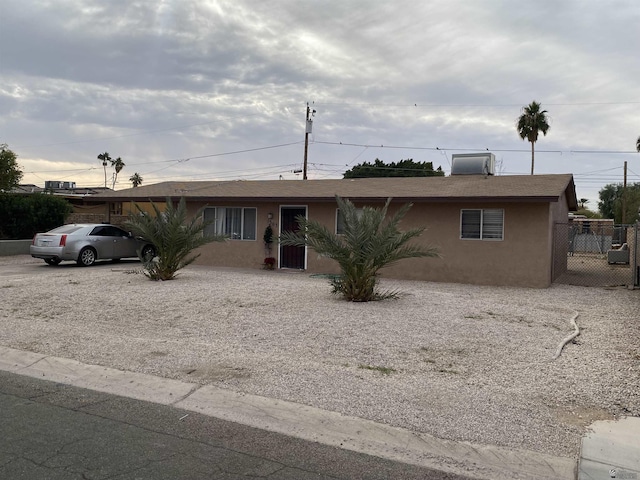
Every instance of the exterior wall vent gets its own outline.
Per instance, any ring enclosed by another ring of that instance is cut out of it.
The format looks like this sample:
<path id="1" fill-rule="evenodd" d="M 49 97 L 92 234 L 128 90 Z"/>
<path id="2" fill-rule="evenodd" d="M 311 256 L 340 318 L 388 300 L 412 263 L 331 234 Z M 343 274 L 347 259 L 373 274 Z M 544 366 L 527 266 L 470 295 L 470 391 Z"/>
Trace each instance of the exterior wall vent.
<path id="1" fill-rule="evenodd" d="M 495 175 L 495 155 L 487 152 L 488 153 L 460 154 L 452 154 L 452 166 L 451 175 Z"/>

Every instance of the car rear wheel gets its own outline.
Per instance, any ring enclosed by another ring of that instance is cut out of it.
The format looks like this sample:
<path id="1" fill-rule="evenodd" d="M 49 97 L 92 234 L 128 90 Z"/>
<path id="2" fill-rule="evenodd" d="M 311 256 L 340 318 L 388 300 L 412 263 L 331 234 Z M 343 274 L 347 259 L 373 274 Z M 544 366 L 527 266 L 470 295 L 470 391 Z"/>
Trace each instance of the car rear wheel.
<path id="1" fill-rule="evenodd" d="M 44 259 L 45 263 L 52 266 L 56 266 L 60 264 L 61 260 L 56 258 L 47 258 L 49 259 Z"/>
<path id="2" fill-rule="evenodd" d="M 90 266 L 94 264 L 96 259 L 96 251 L 92 248 L 86 247 L 81 250 L 77 261 L 78 265 L 83 266 Z"/>

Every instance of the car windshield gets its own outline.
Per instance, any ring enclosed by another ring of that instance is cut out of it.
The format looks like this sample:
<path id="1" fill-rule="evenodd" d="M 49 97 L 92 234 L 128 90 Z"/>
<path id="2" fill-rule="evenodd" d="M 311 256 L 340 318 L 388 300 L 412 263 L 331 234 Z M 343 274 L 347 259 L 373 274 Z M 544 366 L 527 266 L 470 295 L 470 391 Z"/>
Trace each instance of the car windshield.
<path id="1" fill-rule="evenodd" d="M 69 234 L 74 232 L 82 228 L 81 226 L 75 225 L 64 225 L 60 227 L 55 228 L 47 233 L 52 233 Z"/>

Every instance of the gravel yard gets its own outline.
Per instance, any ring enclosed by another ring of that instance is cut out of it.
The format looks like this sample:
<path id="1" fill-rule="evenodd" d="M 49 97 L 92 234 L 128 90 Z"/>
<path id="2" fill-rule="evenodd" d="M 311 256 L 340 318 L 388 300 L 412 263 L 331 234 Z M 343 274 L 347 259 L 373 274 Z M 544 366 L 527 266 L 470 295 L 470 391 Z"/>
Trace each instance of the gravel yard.
<path id="1" fill-rule="evenodd" d="M 0 257 L 0 345 L 122 369 L 292 401 L 450 439 L 528 449 L 563 456 L 576 456 L 581 436 L 591 421 L 640 414 L 640 291 L 556 285 L 545 290 L 382 280 L 384 287 L 403 290 L 401 299 L 367 303 L 347 303 L 331 295 L 327 280 L 299 272 L 239 270 L 189 267 L 171 282 L 152 282 L 141 274 L 139 262 L 105 263 L 86 269 L 67 262 L 53 268 L 28 256 Z M 574 330 L 569 321 L 576 311 L 581 332 L 556 361 L 552 359 L 560 343 Z"/>

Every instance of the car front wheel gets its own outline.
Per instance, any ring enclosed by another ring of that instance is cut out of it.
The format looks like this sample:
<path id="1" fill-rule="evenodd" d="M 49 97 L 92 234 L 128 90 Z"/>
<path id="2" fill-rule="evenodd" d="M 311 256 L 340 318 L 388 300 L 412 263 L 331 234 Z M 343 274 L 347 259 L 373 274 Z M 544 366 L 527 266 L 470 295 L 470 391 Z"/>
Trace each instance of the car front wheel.
<path id="1" fill-rule="evenodd" d="M 78 265 L 83 266 L 90 266 L 94 264 L 96 259 L 96 251 L 89 247 L 86 247 L 81 250 L 77 261 Z"/>
<path id="2" fill-rule="evenodd" d="M 141 258 L 143 262 L 147 262 L 153 259 L 156 255 L 155 249 L 152 245 L 147 245 L 142 249 L 141 254 Z"/>

